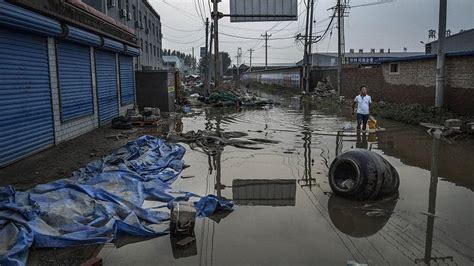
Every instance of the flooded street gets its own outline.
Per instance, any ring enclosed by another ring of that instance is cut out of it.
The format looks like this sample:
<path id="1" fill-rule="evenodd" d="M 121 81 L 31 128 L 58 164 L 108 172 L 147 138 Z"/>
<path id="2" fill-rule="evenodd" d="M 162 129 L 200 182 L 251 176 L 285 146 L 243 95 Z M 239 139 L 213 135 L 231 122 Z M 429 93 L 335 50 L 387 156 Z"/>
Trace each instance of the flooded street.
<path id="1" fill-rule="evenodd" d="M 300 103 L 299 98 L 277 98 L 281 106 L 258 109 L 194 109 L 195 114 L 162 126 L 175 132 L 206 130 L 222 132 L 239 131 L 250 134 L 245 139 L 259 140 L 261 149 L 255 150 L 225 146 L 221 154 L 210 156 L 185 144 L 187 151 L 184 159 L 191 167 L 183 171 L 183 176 L 194 176 L 189 178 L 176 180 L 173 187 L 185 191 L 191 191 L 201 195 L 216 194 L 233 200 L 236 204 L 235 210 L 223 217 L 197 219 L 195 230 L 196 243 L 185 249 L 177 249 L 168 236 L 131 244 L 117 248 L 111 244 L 106 244 L 99 254 L 105 265 L 154 265 L 158 264 L 197 265 L 346 265 L 350 260 L 371 265 L 403 265 L 427 262 L 436 265 L 472 265 L 474 261 L 474 211 L 474 140 L 459 140 L 452 144 L 435 142 L 423 129 L 389 121 L 378 121 L 385 130 L 369 134 L 357 134 L 353 132 L 339 132 L 346 122 L 354 123 L 346 111 L 321 109 L 315 104 Z M 398 196 L 374 202 L 358 202 L 345 200 L 332 194 L 327 179 L 328 168 L 333 159 L 342 152 L 356 147 L 372 150 L 387 159 L 398 171 L 401 181 Z M 431 172 L 438 173 L 439 178 L 431 178 Z"/>

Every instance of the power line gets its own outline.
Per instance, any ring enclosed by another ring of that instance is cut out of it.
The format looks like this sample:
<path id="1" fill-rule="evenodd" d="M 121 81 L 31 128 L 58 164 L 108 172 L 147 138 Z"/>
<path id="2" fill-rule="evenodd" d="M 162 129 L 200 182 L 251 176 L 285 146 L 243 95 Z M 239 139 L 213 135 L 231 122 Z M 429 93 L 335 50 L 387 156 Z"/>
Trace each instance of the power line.
<path id="1" fill-rule="evenodd" d="M 206 37 L 204 36 L 196 40 L 191 41 L 187 42 L 182 42 L 177 40 L 173 40 L 163 36 L 163 40 L 164 39 L 170 42 L 178 44 L 192 44 L 200 41 L 204 39 Z"/>
<path id="2" fill-rule="evenodd" d="M 198 32 L 202 31 L 202 28 L 194 30 L 188 30 L 175 28 L 167 25 L 162 22 L 161 25 L 167 28 L 178 31 L 185 32 Z"/>

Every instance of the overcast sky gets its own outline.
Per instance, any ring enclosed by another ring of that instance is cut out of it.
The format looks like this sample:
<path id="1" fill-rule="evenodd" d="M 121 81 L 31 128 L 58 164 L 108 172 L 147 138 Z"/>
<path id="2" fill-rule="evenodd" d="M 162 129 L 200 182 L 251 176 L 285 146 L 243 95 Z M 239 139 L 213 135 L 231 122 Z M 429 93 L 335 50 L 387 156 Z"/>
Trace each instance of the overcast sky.
<path id="1" fill-rule="evenodd" d="M 419 41 L 428 41 L 428 30 L 433 29 L 437 30 L 438 18 L 438 0 L 394 0 L 383 4 L 351 8 L 348 16 L 345 20 L 346 52 L 351 48 L 368 51 L 372 48 L 378 49 L 383 48 L 393 51 L 403 51 L 404 46 L 411 52 L 424 51 L 424 47 Z M 189 54 L 194 46 L 196 58 L 198 57 L 199 47 L 204 45 L 204 24 L 201 17 L 200 9 L 205 17 L 210 17 L 208 0 L 148 0 L 161 16 L 163 36 L 163 49 L 175 49 Z M 290 37 L 304 31 L 304 1 L 299 0 L 298 12 L 300 15 L 298 21 L 286 22 L 264 22 L 230 23 L 229 18 L 224 18 L 219 21 L 219 31 L 223 33 L 253 38 L 258 38 L 267 30 L 275 37 Z M 462 29 L 474 28 L 474 0 L 448 0 L 447 28 L 454 33 L 458 32 Z M 243 53 L 241 63 L 249 63 L 249 54 L 247 50 L 251 48 L 255 49 L 253 60 L 253 65 L 264 64 L 264 54 L 263 41 L 255 39 L 242 39 L 220 35 L 220 50 L 228 52 L 232 58 L 234 63 L 238 47 L 242 47 Z M 299 42 L 290 39 L 286 40 L 270 40 L 268 54 L 269 64 L 294 63 L 302 58 L 303 46 Z M 315 0 L 315 18 L 316 22 L 314 32 L 324 31 L 328 25 L 332 11 L 326 9 L 335 5 L 336 0 Z M 330 34 L 312 49 L 320 52 L 337 52 L 337 30 L 335 26 Z M 388 0 L 351 0 L 350 4 L 354 6 Z M 219 11 L 229 14 L 229 0 L 223 0 L 219 5 Z M 201 9 L 196 7 L 194 3 L 201 4 Z"/>

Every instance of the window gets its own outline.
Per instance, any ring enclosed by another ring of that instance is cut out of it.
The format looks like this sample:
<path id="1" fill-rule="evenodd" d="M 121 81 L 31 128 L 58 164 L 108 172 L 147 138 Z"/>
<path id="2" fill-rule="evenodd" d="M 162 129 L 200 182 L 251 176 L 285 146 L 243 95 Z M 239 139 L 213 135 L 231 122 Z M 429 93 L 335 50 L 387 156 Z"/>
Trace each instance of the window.
<path id="1" fill-rule="evenodd" d="M 154 47 L 154 56 L 158 55 L 157 54 L 156 50 L 157 52 L 157 50 L 155 45 Z"/>
<path id="2" fill-rule="evenodd" d="M 132 10 L 133 18 L 136 22 L 137 18 L 137 11 L 135 6 L 133 4 L 132 6 Z"/>
<path id="3" fill-rule="evenodd" d="M 390 63 L 389 66 L 389 73 L 392 74 L 398 74 L 399 72 L 399 63 Z"/>
<path id="4" fill-rule="evenodd" d="M 129 6 L 129 0 L 126 0 L 126 6 L 125 7 L 128 13 L 130 11 Z"/>
<path id="5" fill-rule="evenodd" d="M 148 52 L 148 43 L 149 42 L 145 41 L 145 50 L 147 54 Z"/>
<path id="6" fill-rule="evenodd" d="M 152 46 L 151 42 L 149 45 L 150 47 L 150 54 L 153 55 Z"/>
<path id="7" fill-rule="evenodd" d="M 143 39 L 140 39 L 140 44 L 142 52 L 143 50 Z"/>
<path id="8" fill-rule="evenodd" d="M 155 27 L 154 22 L 152 28 L 153 34 L 155 34 Z"/>
<path id="9" fill-rule="evenodd" d="M 123 8 L 122 3 L 123 5 L 122 0 L 118 0 L 118 8 L 121 9 Z"/>
<path id="10" fill-rule="evenodd" d="M 160 27 L 156 27 L 156 34 L 158 38 L 160 36 L 159 31 L 160 33 L 159 28 Z"/>

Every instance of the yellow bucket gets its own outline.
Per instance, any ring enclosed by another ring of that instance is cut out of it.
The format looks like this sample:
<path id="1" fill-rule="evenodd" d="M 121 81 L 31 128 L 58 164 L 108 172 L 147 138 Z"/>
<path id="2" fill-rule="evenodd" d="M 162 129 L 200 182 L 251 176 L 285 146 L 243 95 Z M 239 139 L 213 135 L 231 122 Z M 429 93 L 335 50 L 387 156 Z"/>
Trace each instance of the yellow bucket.
<path id="1" fill-rule="evenodd" d="M 377 120 L 374 120 L 376 119 L 372 116 L 370 116 L 368 122 L 369 129 L 376 129 L 377 127 Z"/>

